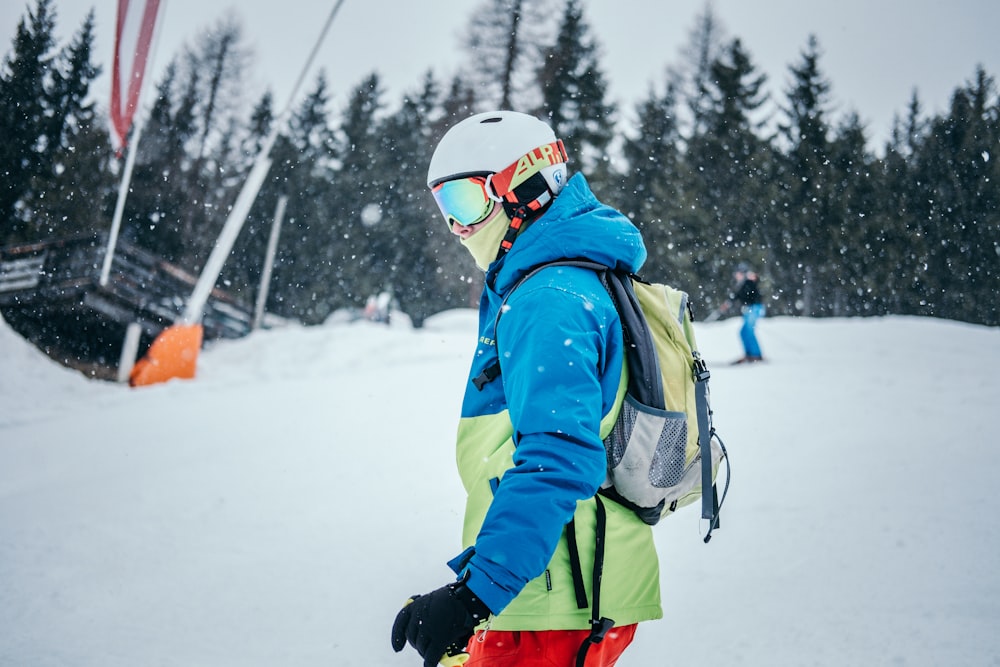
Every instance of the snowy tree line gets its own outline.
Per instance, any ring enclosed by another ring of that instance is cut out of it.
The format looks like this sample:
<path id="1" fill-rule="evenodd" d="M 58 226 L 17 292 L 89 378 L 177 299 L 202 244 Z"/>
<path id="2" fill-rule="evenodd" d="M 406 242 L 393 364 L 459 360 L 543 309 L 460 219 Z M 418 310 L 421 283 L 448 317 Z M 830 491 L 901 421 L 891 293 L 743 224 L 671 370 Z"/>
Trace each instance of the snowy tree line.
<path id="1" fill-rule="evenodd" d="M 312 325 L 340 308 L 361 306 L 369 294 L 389 289 L 417 325 L 436 311 L 469 304 L 481 278 L 463 249 L 450 238 L 423 183 L 431 150 L 446 128 L 469 113 L 495 107 L 513 108 L 548 118 L 570 153 L 572 170 L 583 170 L 601 199 L 625 212 L 642 228 L 651 254 L 643 275 L 688 289 L 703 315 L 728 296 L 733 265 L 746 260 L 762 271 L 771 313 L 816 316 L 916 314 L 1000 325 L 1000 166 L 1000 100 L 994 79 L 980 68 L 954 90 L 946 114 L 925 115 L 916 91 L 894 123 L 888 144 L 873 151 L 857 112 L 835 116 L 832 86 L 823 73 L 821 46 L 809 35 L 781 93 L 775 94 L 739 38 L 729 38 L 708 8 L 693 28 L 681 62 L 631 108 L 610 102 L 597 42 L 578 1 L 482 0 L 470 15 L 469 67 L 444 78 L 433 70 L 392 103 L 376 72 L 356 84 L 343 108 L 333 109 L 325 75 L 316 76 L 272 152 L 274 163 L 218 285 L 253 305 L 277 200 L 288 197 L 267 310 Z M 208 28 L 171 61 L 156 86 L 141 139 L 122 232 L 125 238 L 196 274 L 203 264 L 276 113 L 270 93 L 251 105 L 240 103 L 240 88 L 250 63 L 237 16 L 227 16 Z M 79 234 L 102 235 L 109 227 L 122 165 L 109 143 L 105 113 L 88 93 L 100 70 L 92 52 L 95 27 L 92 14 L 66 46 L 55 44 L 55 0 L 38 0 L 22 19 L 0 70 L 0 160 L 6 174 L 0 189 L 0 246 Z"/>

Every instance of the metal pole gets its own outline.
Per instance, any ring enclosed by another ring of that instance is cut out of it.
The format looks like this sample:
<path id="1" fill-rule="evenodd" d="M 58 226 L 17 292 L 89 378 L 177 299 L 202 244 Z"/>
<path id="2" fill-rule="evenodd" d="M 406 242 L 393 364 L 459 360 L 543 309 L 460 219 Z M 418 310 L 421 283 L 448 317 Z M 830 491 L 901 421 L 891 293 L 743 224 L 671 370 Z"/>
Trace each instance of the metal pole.
<path id="1" fill-rule="evenodd" d="M 140 137 L 143 124 L 141 120 L 134 125 L 135 129 L 130 145 L 127 149 L 127 156 L 123 174 L 120 184 L 112 223 L 99 281 L 100 286 L 106 286 L 108 282 L 113 258 L 117 243 L 125 204 L 135 161 L 138 141 Z"/>
<path id="2" fill-rule="evenodd" d="M 136 322 L 131 322 L 127 327 L 122 349 L 120 355 L 117 377 L 117 382 L 124 383 L 128 381 L 135 362 L 142 332 L 140 325 Z"/>
<path id="3" fill-rule="evenodd" d="M 288 199 L 287 195 L 282 195 L 278 200 L 266 251 L 264 264 L 261 277 L 252 329 L 256 329 L 261 326 L 267 301 L 274 260 L 276 253 L 280 230 Z"/>

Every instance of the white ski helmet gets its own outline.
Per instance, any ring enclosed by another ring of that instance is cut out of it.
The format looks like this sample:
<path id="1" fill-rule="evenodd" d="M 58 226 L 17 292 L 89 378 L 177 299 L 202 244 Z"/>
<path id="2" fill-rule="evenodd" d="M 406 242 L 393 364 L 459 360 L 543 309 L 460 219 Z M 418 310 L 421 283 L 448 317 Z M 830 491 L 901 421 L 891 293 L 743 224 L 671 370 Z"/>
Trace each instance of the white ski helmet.
<path id="1" fill-rule="evenodd" d="M 428 188 L 445 181 L 479 175 L 493 175 L 492 187 L 497 198 L 508 202 L 523 201 L 523 197 L 514 197 L 511 193 L 536 173 L 540 174 L 553 197 L 561 190 L 567 179 L 566 153 L 562 143 L 546 123 L 530 115 L 512 111 L 491 111 L 471 116 L 450 128 L 438 144 L 431 158 L 427 178 Z M 527 199 L 533 199 L 538 195 L 531 194 Z"/>

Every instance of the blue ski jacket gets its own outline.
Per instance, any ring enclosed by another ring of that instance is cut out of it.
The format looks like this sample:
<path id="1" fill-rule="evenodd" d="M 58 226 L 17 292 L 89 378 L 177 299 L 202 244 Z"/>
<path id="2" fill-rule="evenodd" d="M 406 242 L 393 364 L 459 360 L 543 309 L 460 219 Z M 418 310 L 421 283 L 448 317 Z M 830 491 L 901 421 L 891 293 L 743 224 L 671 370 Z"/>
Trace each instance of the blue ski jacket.
<path id="1" fill-rule="evenodd" d="M 531 268 L 557 259 L 582 258 L 634 272 L 645 261 L 646 251 L 639 231 L 626 217 L 595 199 L 583 175 L 574 175 L 544 214 L 522 231 L 508 253 L 489 267 L 479 306 L 479 338 L 464 398 L 457 442 L 457 464 L 468 496 L 463 535 L 464 551 L 448 563 L 495 614 L 491 627 L 503 630 L 588 629 L 590 607 L 580 607 L 574 588 L 565 528 L 573 517 L 588 600 L 592 600 L 591 577 L 594 556 L 595 494 L 606 477 L 606 455 L 602 440 L 613 424 L 625 393 L 622 330 L 616 309 L 595 271 L 577 267 L 547 267 L 521 284 L 505 303 L 502 318 L 497 316 L 505 296 Z M 626 508 L 605 499 L 608 516 L 601 613 L 621 625 L 661 617 L 658 563 L 650 529 Z M 499 360 L 501 376 L 478 389 L 475 380 Z"/>

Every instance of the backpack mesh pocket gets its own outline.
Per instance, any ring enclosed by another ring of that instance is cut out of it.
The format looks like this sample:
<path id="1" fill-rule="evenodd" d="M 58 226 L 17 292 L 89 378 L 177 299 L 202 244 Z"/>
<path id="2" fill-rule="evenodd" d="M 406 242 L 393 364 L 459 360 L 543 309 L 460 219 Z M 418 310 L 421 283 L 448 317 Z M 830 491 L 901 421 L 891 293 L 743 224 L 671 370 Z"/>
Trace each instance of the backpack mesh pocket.
<path id="1" fill-rule="evenodd" d="M 609 463 L 609 479 L 619 494 L 641 507 L 654 507 L 665 497 L 662 490 L 677 485 L 684 477 L 688 434 L 686 413 L 660 410 L 639 403 L 631 396 L 627 394 L 617 421 L 605 442 Z"/>
<path id="2" fill-rule="evenodd" d="M 663 418 L 663 426 L 649 472 L 649 480 L 656 488 L 665 488 L 673 486 L 680 482 L 686 470 L 685 460 L 687 439 L 687 421 L 685 413 L 667 413 L 671 415 Z"/>

